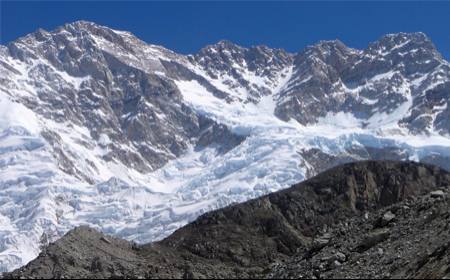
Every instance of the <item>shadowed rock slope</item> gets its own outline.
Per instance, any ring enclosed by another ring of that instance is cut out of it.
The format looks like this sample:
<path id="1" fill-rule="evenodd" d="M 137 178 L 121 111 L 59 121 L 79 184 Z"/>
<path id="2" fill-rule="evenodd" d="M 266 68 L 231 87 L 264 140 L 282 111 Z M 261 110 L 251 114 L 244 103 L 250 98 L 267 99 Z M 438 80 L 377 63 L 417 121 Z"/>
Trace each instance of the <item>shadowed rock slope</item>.
<path id="1" fill-rule="evenodd" d="M 243 203 L 205 214 L 162 241 L 141 246 L 105 235 L 86 227 L 74 229 L 58 241 L 47 247 L 33 262 L 5 276 L 14 278 L 23 277 L 67 278 L 82 277 L 105 278 L 139 277 L 201 278 L 206 277 L 222 278 L 267 277 L 295 278 L 366 277 L 431 277 L 450 277 L 450 174 L 434 166 L 410 162 L 368 161 L 343 165 L 329 170 L 309 180 L 285 190 Z"/>

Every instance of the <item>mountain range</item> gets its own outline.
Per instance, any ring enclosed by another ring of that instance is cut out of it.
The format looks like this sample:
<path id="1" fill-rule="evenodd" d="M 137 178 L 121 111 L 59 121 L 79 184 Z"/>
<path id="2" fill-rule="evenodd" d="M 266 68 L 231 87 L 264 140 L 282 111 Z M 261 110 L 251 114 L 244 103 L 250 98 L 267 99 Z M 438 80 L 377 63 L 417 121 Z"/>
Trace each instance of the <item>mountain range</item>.
<path id="1" fill-rule="evenodd" d="M 129 32 L 119 31 L 87 21 L 76 21 L 51 31 L 39 30 L 0 47 L 0 224 L 0 271 L 9 271 L 25 264 L 37 256 L 42 248 L 77 226 L 87 225 L 108 234 L 142 243 L 160 240 L 207 212 L 284 189 L 342 163 L 371 159 L 408 160 L 434 164 L 450 171 L 450 65 L 436 49 L 430 39 L 423 33 L 402 33 L 385 35 L 362 50 L 350 48 L 339 41 L 321 41 L 296 53 L 260 46 L 245 48 L 224 40 L 205 47 L 194 55 L 184 55 L 142 41 Z"/>

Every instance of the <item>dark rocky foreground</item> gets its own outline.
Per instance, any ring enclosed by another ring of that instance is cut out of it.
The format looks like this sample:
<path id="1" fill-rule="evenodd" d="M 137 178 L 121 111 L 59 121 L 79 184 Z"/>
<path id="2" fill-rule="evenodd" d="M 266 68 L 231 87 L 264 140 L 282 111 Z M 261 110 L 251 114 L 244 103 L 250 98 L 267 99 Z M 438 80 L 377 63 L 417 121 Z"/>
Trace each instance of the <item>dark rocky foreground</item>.
<path id="1" fill-rule="evenodd" d="M 450 173 L 433 166 L 409 162 L 369 161 L 347 164 L 334 168 L 289 189 L 241 204 L 235 205 L 203 215 L 194 222 L 180 229 L 163 241 L 141 246 L 105 235 L 86 227 L 76 228 L 44 250 L 38 258 L 24 267 L 4 276 L 15 278 L 136 278 L 203 278 L 207 277 L 220 278 L 340 278 L 345 277 L 366 278 L 450 278 Z"/>

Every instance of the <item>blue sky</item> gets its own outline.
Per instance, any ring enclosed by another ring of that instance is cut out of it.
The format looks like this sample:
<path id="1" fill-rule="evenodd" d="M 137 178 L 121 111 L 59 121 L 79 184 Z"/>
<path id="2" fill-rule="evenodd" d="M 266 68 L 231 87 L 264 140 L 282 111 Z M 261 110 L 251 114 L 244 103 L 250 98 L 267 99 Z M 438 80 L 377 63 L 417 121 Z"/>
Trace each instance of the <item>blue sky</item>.
<path id="1" fill-rule="evenodd" d="M 109 1 L 47 2 L 1 1 L 1 45 L 33 31 L 40 27 L 49 30 L 68 22 L 82 19 L 96 22 L 116 29 L 130 31 L 147 42 L 162 45 L 180 53 L 195 53 L 203 46 L 225 39 L 244 46 L 263 44 L 273 47 L 278 47 L 294 52 L 318 41 L 338 38 L 350 47 L 363 48 L 386 33 L 423 31 L 431 38 L 441 53 L 448 59 L 450 58 L 450 2 L 404 2 L 370 2 L 366 1 L 336 2 L 255 2 L 204 2 L 151 2 L 147 1 L 127 2 Z"/>

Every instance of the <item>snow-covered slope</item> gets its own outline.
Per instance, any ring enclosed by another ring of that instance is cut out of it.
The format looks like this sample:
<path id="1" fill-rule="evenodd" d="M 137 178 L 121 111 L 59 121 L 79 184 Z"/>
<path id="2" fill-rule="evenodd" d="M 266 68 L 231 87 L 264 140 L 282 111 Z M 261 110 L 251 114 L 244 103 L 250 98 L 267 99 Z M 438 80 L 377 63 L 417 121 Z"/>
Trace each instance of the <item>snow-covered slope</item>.
<path id="1" fill-rule="evenodd" d="M 49 32 L 40 30 L 0 48 L 0 271 L 7 271 L 23 265 L 37 255 L 41 245 L 51 241 L 77 225 L 88 224 L 105 232 L 139 242 L 157 241 L 205 212 L 285 188 L 338 163 L 371 158 L 410 160 L 436 163 L 450 170 L 450 66 L 422 33 L 387 35 L 364 50 L 349 49 L 339 41 L 321 42 L 295 55 L 263 46 L 244 48 L 225 41 L 204 48 L 196 55 L 182 56 L 162 47 L 146 44 L 128 32 L 118 31 L 80 20 Z"/>

